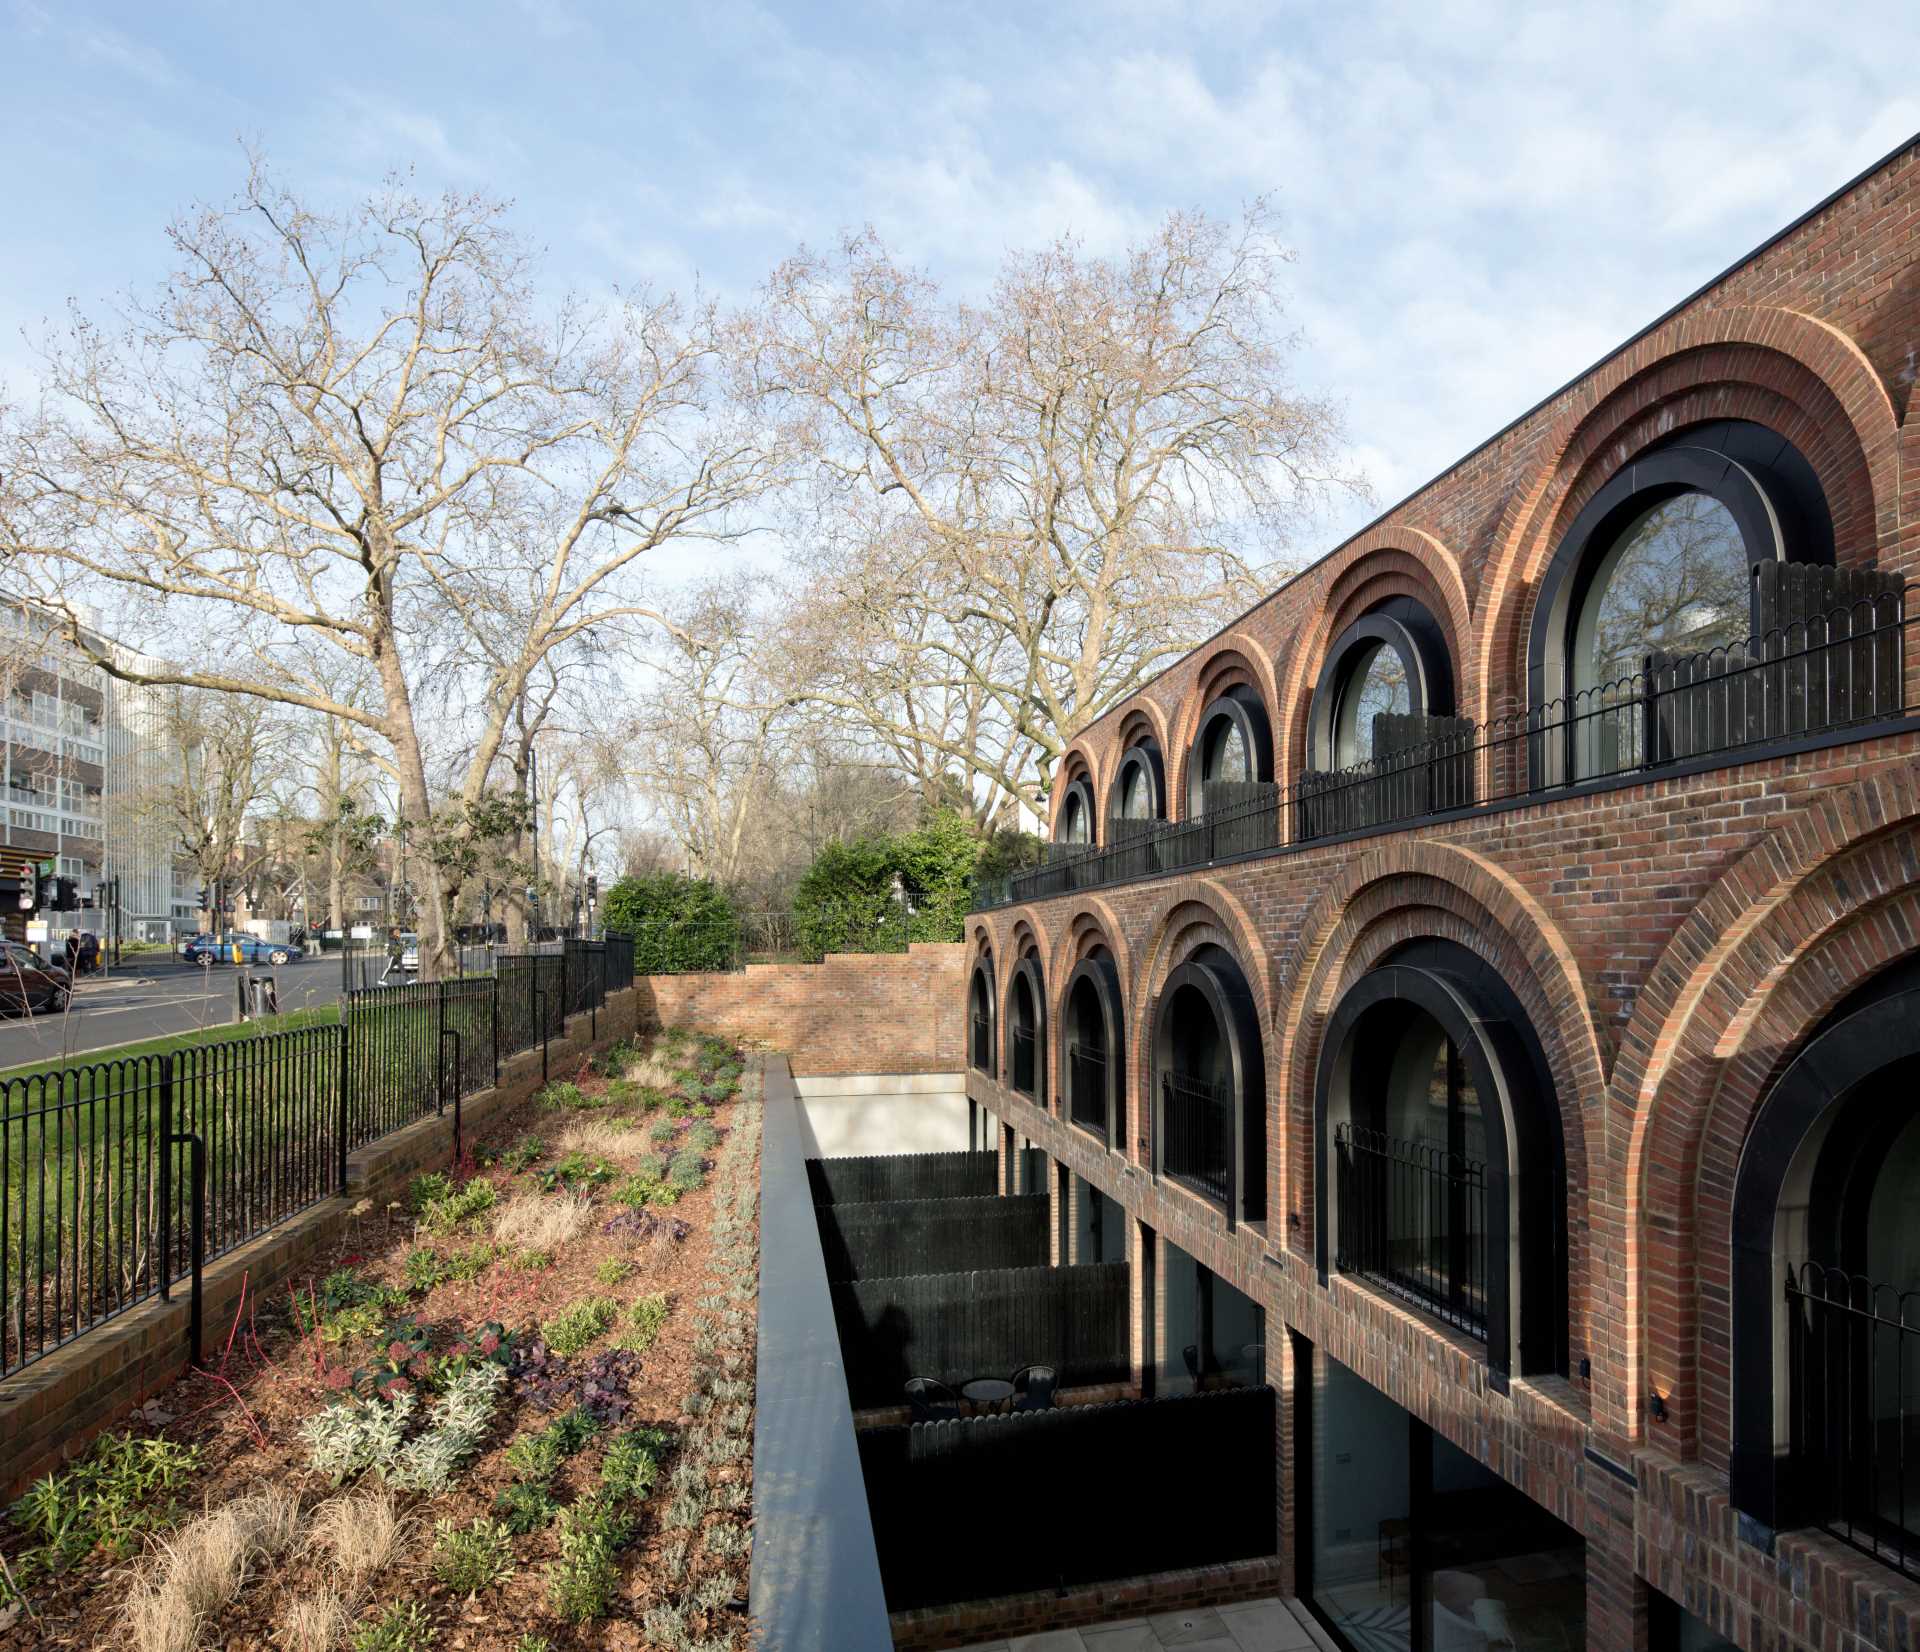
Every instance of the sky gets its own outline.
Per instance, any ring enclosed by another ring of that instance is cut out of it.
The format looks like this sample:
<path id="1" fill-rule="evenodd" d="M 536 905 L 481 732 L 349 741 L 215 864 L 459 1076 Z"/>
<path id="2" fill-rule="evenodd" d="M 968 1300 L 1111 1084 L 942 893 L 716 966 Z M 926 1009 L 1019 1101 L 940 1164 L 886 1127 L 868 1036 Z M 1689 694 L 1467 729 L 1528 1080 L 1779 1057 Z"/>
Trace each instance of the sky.
<path id="1" fill-rule="evenodd" d="M 543 285 L 593 293 L 644 282 L 747 299 L 775 260 L 864 224 L 958 293 L 982 292 L 1004 253 L 1071 232 L 1096 253 L 1116 252 L 1177 207 L 1233 214 L 1254 195 L 1271 195 L 1296 259 L 1289 272 L 1300 387 L 1338 399 L 1374 499 L 1329 510 L 1280 553 L 1305 562 L 1421 483 L 1920 128 L 1913 3 L 1811 5 L 1709 0 L 1569 7 L 1486 3 L 1053 4 L 593 5 L 564 0 L 102 5 L 0 0 L 0 149 L 8 158 L 0 255 L 0 385 L 31 392 L 30 334 L 74 299 L 91 309 L 166 272 L 165 222 L 193 202 L 224 200 L 243 179 L 242 143 L 257 143 L 288 182 L 324 201 L 346 202 L 403 165 L 425 186 L 476 189 L 512 199 L 514 226 L 544 249 Z"/>

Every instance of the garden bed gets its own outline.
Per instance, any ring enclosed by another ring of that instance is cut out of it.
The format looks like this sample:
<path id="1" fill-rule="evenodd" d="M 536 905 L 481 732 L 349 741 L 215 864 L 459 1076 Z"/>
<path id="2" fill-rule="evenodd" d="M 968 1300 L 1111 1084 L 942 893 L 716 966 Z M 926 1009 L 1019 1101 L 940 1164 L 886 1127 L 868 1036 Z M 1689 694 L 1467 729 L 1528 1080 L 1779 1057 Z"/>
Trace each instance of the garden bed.
<path id="1" fill-rule="evenodd" d="M 759 1077 L 723 1042 L 670 1031 L 649 1049 L 620 1045 L 492 1122 L 463 1165 L 415 1180 L 405 1205 L 357 1208 L 338 1249 L 284 1298 L 249 1302 L 234 1323 L 208 1327 L 208 1370 L 185 1377 L 63 1475 L 40 1483 L 11 1512 L 0 1541 L 17 1593 L 0 1573 L 0 1645 L 190 1652 L 197 1647 L 400 1652 L 470 1648 L 721 1648 L 745 1646 L 757 1264 Z"/>

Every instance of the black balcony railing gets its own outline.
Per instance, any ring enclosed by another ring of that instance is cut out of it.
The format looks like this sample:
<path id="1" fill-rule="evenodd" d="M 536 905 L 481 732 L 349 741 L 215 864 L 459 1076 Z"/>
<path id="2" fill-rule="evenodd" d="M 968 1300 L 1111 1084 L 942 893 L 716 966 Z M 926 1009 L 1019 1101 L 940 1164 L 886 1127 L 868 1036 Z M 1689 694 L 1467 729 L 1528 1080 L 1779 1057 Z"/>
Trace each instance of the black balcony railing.
<path id="1" fill-rule="evenodd" d="M 1920 1292 L 1902 1290 L 1811 1261 L 1789 1271 L 1786 1283 L 1788 1381 L 1793 1504 L 1803 1518 L 1886 1563 L 1920 1576 Z"/>
<path id="2" fill-rule="evenodd" d="M 1108 1132 L 1108 1067 L 1104 1050 L 1073 1042 L 1068 1049 L 1068 1068 L 1071 1123 L 1099 1135 L 1104 1141 Z"/>
<path id="3" fill-rule="evenodd" d="M 1476 805 L 1564 792 L 1571 787 L 1830 733 L 1905 715 L 1906 590 L 1893 587 L 1763 630 L 1742 643 L 1690 656 L 1651 655 L 1640 670 L 1521 713 L 1477 723 L 1455 718 L 1387 717 L 1376 728 L 1376 757 L 1345 769 L 1303 772 L 1293 784 L 1235 787 L 1233 802 L 1209 800 L 1207 813 L 1186 822 L 1108 823 L 1109 844 L 1100 849 L 1064 848 L 1044 865 L 976 888 L 975 910 L 1162 875 L 1173 870 L 1312 842 L 1341 834 L 1377 831 Z M 1829 568 L 1810 572 L 1864 591 L 1883 576 L 1864 574 L 1849 581 Z M 1761 612 L 1787 611 L 1769 599 Z"/>
<path id="4" fill-rule="evenodd" d="M 1233 1197 L 1233 1133 L 1235 1106 L 1233 1088 L 1178 1074 L 1161 1073 L 1162 1135 L 1158 1167 L 1165 1176 L 1231 1210 Z"/>
<path id="5" fill-rule="evenodd" d="M 1037 1098 L 1037 1054 L 1035 1037 L 1031 1030 L 1016 1027 L 1010 1034 L 1011 1075 L 1014 1090 Z"/>
<path id="6" fill-rule="evenodd" d="M 1380 1284 L 1477 1338 L 1486 1336 L 1487 1240 L 1487 1190 L 1485 1165 L 1436 1145 L 1398 1139 L 1376 1130 L 1344 1124 L 1336 1128 L 1337 1267 Z"/>
<path id="7" fill-rule="evenodd" d="M 971 1019 L 972 1030 L 970 1063 L 973 1068 L 985 1072 L 990 1072 L 992 1065 L 991 1055 L 992 1051 L 991 1024 L 989 1018 L 981 1014 L 974 1014 Z"/>

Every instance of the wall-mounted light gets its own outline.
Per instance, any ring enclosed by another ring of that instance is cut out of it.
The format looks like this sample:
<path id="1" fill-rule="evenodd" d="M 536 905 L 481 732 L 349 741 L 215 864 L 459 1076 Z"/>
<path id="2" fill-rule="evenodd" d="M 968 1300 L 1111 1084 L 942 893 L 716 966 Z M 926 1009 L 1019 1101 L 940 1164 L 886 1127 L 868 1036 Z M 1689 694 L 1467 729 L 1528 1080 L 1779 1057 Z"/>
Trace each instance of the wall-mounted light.
<path id="1" fill-rule="evenodd" d="M 1654 1420 L 1663 1422 L 1667 1419 L 1668 1413 L 1665 1399 L 1655 1390 L 1650 1396 L 1650 1409 Z"/>

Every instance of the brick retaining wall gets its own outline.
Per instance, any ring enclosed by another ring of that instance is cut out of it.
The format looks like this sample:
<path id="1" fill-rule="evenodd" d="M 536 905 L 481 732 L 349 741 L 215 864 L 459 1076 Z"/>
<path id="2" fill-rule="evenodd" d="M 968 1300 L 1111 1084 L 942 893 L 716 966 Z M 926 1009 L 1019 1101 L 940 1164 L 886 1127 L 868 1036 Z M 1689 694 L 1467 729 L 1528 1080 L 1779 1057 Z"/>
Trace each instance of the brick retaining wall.
<path id="1" fill-rule="evenodd" d="M 643 1026 L 685 1024 L 785 1052 L 796 1076 L 956 1072 L 964 1065 L 963 943 L 914 944 L 906 954 L 829 955 L 819 964 L 749 965 L 744 971 L 644 977 L 637 982 Z"/>

